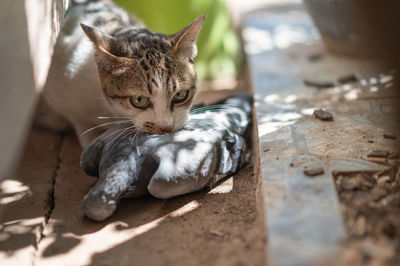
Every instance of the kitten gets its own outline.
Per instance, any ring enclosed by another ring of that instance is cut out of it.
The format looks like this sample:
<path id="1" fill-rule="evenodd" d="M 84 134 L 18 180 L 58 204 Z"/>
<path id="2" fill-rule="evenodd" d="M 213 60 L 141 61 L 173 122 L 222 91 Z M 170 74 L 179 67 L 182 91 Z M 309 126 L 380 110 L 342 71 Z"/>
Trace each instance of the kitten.
<path id="1" fill-rule="evenodd" d="M 89 1 L 81 3 L 74 2 L 67 12 L 56 44 L 47 82 L 43 94 L 46 103 L 70 122 L 78 135 L 82 135 L 80 144 L 84 147 L 105 128 L 101 125 L 115 126 L 116 119 L 132 122 L 135 127 L 145 132 L 160 133 L 178 130 L 185 124 L 197 87 L 197 80 L 193 62 L 197 52 L 195 42 L 201 27 L 205 19 L 205 15 L 198 18 L 192 23 L 180 31 L 172 35 L 155 33 L 146 28 L 137 20 L 111 2 L 105 1 Z M 102 116 L 113 117 L 108 124 L 98 118 Z M 84 134 L 88 129 L 92 129 L 88 134 Z"/>

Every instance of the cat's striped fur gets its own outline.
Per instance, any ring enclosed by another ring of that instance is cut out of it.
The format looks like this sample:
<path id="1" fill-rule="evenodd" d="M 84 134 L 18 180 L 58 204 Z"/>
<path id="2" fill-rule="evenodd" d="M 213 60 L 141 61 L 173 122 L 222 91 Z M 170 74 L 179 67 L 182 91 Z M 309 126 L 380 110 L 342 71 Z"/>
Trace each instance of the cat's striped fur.
<path id="1" fill-rule="evenodd" d="M 155 33 L 146 28 L 137 20 L 111 2 L 103 1 L 85 1 L 81 3 L 74 3 L 67 13 L 57 42 L 47 83 L 43 95 L 48 104 L 71 123 L 79 136 L 91 128 L 100 129 L 105 120 L 99 120 L 100 116 L 110 118 L 108 126 L 116 122 L 112 118 L 132 121 L 136 128 L 149 132 L 173 131 L 182 127 L 186 121 L 196 90 L 196 74 L 192 63 L 197 52 L 195 41 L 206 16 L 201 16 L 191 24 L 175 34 L 170 35 Z M 80 139 L 83 147 L 98 133 L 95 129 L 93 135 L 87 134 Z"/>

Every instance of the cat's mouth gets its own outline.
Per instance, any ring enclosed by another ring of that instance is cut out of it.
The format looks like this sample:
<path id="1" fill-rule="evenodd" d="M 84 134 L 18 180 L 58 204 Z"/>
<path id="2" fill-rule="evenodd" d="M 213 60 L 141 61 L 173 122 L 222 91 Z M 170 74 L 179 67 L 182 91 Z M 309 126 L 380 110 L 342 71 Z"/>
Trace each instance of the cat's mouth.
<path id="1" fill-rule="evenodd" d="M 171 131 L 171 129 L 166 130 L 159 127 L 154 123 L 150 122 L 146 122 L 143 124 L 143 128 L 142 131 L 149 133 L 157 134 L 161 134 L 170 133 Z"/>

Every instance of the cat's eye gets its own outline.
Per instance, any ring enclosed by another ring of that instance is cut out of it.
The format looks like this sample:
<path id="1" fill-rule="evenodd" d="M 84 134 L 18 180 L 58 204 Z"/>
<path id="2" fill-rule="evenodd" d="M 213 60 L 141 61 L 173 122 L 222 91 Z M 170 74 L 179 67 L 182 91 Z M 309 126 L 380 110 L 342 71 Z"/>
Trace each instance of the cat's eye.
<path id="1" fill-rule="evenodd" d="M 150 101 L 148 97 L 142 96 L 131 96 L 130 99 L 131 104 L 135 107 L 142 109 L 144 109 L 148 107 L 150 103 Z"/>
<path id="2" fill-rule="evenodd" d="M 173 101 L 175 103 L 181 103 L 185 102 L 188 98 L 189 94 L 189 91 L 187 90 L 183 90 L 179 92 L 174 96 Z"/>

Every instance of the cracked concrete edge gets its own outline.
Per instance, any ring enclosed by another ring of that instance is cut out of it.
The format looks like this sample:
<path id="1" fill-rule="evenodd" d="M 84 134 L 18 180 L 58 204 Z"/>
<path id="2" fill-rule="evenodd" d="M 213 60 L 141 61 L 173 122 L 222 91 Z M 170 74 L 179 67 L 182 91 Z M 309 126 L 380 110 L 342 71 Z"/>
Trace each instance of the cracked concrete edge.
<path id="1" fill-rule="evenodd" d="M 39 251 L 39 245 L 42 240 L 46 237 L 44 233 L 45 230 L 51 217 L 52 213 L 54 209 L 54 199 L 55 187 L 58 173 L 62 162 L 61 159 L 61 152 L 63 144 L 65 140 L 65 135 L 61 133 L 61 139 L 57 147 L 57 155 L 56 153 L 57 162 L 53 171 L 51 178 L 51 183 L 52 185 L 47 197 L 46 201 L 47 205 L 47 210 L 45 214 L 44 215 L 44 219 L 39 229 L 38 235 L 36 236 L 34 248 L 35 246 L 35 248 L 31 257 L 31 266 L 35 266 L 36 265 L 35 261 L 38 255 Z"/>
<path id="2" fill-rule="evenodd" d="M 253 120 L 252 141 L 252 158 L 254 169 L 254 177 L 256 180 L 256 189 L 255 193 L 256 205 L 256 209 L 259 216 L 260 222 L 263 226 L 262 231 L 259 233 L 264 236 L 263 241 L 265 245 L 265 251 L 266 255 L 265 260 L 263 265 L 268 265 L 268 253 L 267 244 L 268 234 L 266 225 L 267 221 L 265 198 L 265 193 L 263 187 L 262 175 L 261 154 L 261 146 L 260 141 L 258 137 L 257 118 L 256 110 L 253 106 L 253 112 L 252 116 Z"/>
<path id="3" fill-rule="evenodd" d="M 61 155 L 62 147 L 65 141 L 65 135 L 61 133 L 61 139 L 58 145 L 57 150 L 57 162 L 54 170 L 52 176 L 52 180 L 51 178 L 52 185 L 50 191 L 48 192 L 47 205 L 47 212 L 45 213 L 44 220 L 41 227 L 40 226 L 39 231 L 40 235 L 38 235 L 35 241 L 35 248 L 36 252 L 38 251 L 38 247 L 41 240 L 45 237 L 44 232 L 45 228 L 48 223 L 50 219 L 55 206 L 55 199 L 54 197 L 55 193 L 55 189 L 57 178 L 58 173 L 60 169 L 62 161 L 61 159 Z M 34 265 L 34 263 L 31 264 Z"/>
<path id="4" fill-rule="evenodd" d="M 78 164 L 80 149 L 76 139 L 68 136 L 63 145 L 61 156 L 62 163 L 58 174 L 55 189 L 55 207 L 44 233 L 46 237 L 40 242 L 38 256 L 34 262 L 35 265 L 66 265 L 73 263 L 80 265 L 92 265 L 116 263 L 120 265 L 132 265 L 133 261 L 141 262 L 146 265 L 161 265 L 154 262 L 163 262 L 167 265 L 176 265 L 165 263 L 170 260 L 176 262 L 176 258 L 184 258 L 191 262 L 184 265 L 195 265 L 203 260 L 203 255 L 190 255 L 190 251 L 182 249 L 187 238 L 191 239 L 189 246 L 198 244 L 202 246 L 217 244 L 213 242 L 215 236 L 208 230 L 212 229 L 226 231 L 226 237 L 231 236 L 234 243 L 218 235 L 218 243 L 226 247 L 225 255 L 242 249 L 235 249 L 227 248 L 233 246 L 244 248 L 246 243 L 243 239 L 256 239 L 253 249 L 265 251 L 264 245 L 265 241 L 258 237 L 265 229 L 260 221 L 261 215 L 251 215 L 247 212 L 252 210 L 256 211 L 256 205 L 244 195 L 249 194 L 254 198 L 256 180 L 246 172 L 241 172 L 238 184 L 244 189 L 252 189 L 240 193 L 232 186 L 233 192 L 218 194 L 205 197 L 195 193 L 168 201 L 162 201 L 151 198 L 145 198 L 122 203 L 118 212 L 108 220 L 102 223 L 94 223 L 84 218 L 79 206 L 83 196 L 96 180 L 88 177 L 82 172 Z M 185 207 L 198 206 L 186 214 L 190 217 L 177 217 L 165 219 L 165 215 Z M 212 211 L 218 210 L 217 214 L 211 215 L 211 228 L 201 227 L 208 222 L 201 220 Z M 236 201 L 238 196 L 244 200 L 242 208 L 238 208 L 238 202 L 228 200 L 224 200 L 218 203 L 218 198 L 222 197 L 230 199 L 234 197 Z M 180 250 L 175 250 L 173 240 L 180 237 Z M 265 255 L 259 260 L 260 255 L 256 260 L 258 265 L 265 265 Z M 160 248 L 170 253 L 171 255 L 155 252 Z M 217 254 L 216 248 L 204 252 L 210 254 Z M 143 254 L 152 254 L 151 259 L 143 258 Z M 249 222 L 251 226 L 256 226 L 257 230 L 247 228 Z M 200 223 L 195 227 L 196 233 L 193 233 L 193 223 Z M 242 226 L 242 231 L 238 232 L 236 226 Z M 179 228 L 175 228 L 177 221 L 181 223 Z M 241 216 L 242 211 L 250 215 Z M 202 201 L 211 203 L 203 206 Z M 181 232 L 175 237 L 173 232 Z M 156 250 L 148 250 L 149 245 Z M 239 254 L 236 259 L 241 262 Z M 146 237 L 138 237 L 144 233 Z M 247 177 L 254 179 L 246 181 Z M 217 261 L 224 261 L 223 257 Z M 208 192 L 199 192 L 204 195 Z M 117 230 L 122 224 L 123 228 Z M 234 232 L 239 234 L 236 238 Z M 228 222 L 228 226 L 222 224 Z"/>
<path id="5" fill-rule="evenodd" d="M 84 174 L 79 164 L 80 153 L 82 151 L 77 139 L 74 135 L 69 134 L 64 136 L 61 148 L 58 154 L 59 165 L 54 184 L 54 190 L 52 195 L 53 203 L 53 208 L 43 229 L 43 236 L 40 240 L 33 265 L 67 265 L 71 261 L 76 261 L 70 257 L 73 252 L 68 252 L 70 247 L 65 242 L 69 240 L 80 242 L 84 241 L 84 237 L 72 235 L 65 233 L 66 228 L 71 228 L 72 231 L 81 227 L 90 226 L 96 227 L 98 224 L 86 221 L 82 214 L 80 207 L 82 197 L 93 184 L 96 180 L 88 177 Z M 90 248 L 83 247 L 82 250 L 88 251 Z M 84 252 L 79 248 L 79 252 Z M 67 249 L 62 252 L 60 250 Z"/>
<path id="6" fill-rule="evenodd" d="M 256 189 L 255 193 L 256 205 L 256 209 L 259 216 L 260 222 L 263 225 L 267 225 L 267 220 L 265 198 L 265 193 L 263 187 L 262 173 L 261 154 L 261 143 L 259 138 L 258 125 L 257 110 L 255 106 L 253 106 L 252 113 L 252 160 L 252 164 L 254 168 L 254 177 L 256 180 Z M 244 67 L 244 75 L 245 83 L 247 84 L 249 92 L 253 96 L 255 93 L 254 84 L 252 79 L 247 56 L 246 55 L 243 69 Z M 265 245 L 265 251 L 266 257 L 263 265 L 268 265 L 268 255 L 267 242 L 268 236 L 267 227 L 263 226 L 262 231 L 259 233 L 264 236 L 263 241 Z"/>
<path id="7" fill-rule="evenodd" d="M 31 265 L 33 261 L 38 245 L 42 230 L 45 224 L 46 216 L 49 211 L 48 198 L 49 193 L 52 188 L 52 179 L 57 168 L 58 163 L 56 157 L 60 151 L 60 147 L 62 140 L 58 133 L 42 129 L 34 128 L 30 132 L 26 141 L 19 164 L 14 174 L 7 177 L 0 182 L 2 192 L 0 197 L 2 201 L 0 208 L 0 264 L 5 265 Z"/>
<path id="8" fill-rule="evenodd" d="M 79 156 L 76 155 L 81 153 L 81 148 L 74 134 L 64 134 L 62 138 L 57 155 L 58 165 L 56 169 L 53 181 L 53 189 L 49 195 L 50 202 L 46 220 L 43 227 L 42 236 L 39 242 L 32 265 L 54 265 L 53 263 L 64 265 L 59 260 L 57 263 L 57 258 L 48 258 L 48 253 L 57 252 L 57 248 L 53 248 L 53 244 L 59 245 L 55 242 L 62 242 L 59 237 L 64 238 L 60 234 L 60 225 L 63 229 L 66 224 L 70 223 L 67 221 L 76 219 L 66 216 L 67 210 L 72 210 L 73 215 L 81 216 L 80 207 L 81 197 L 75 197 L 74 189 L 86 191 L 88 186 L 84 183 L 92 183 L 92 179 L 85 180 L 83 184 L 78 183 L 82 176 L 86 176 L 81 169 L 79 165 Z M 74 173 L 79 169 L 80 174 Z M 71 202 L 69 196 L 73 197 Z M 67 222 L 60 222 L 63 220 Z"/>

